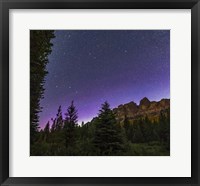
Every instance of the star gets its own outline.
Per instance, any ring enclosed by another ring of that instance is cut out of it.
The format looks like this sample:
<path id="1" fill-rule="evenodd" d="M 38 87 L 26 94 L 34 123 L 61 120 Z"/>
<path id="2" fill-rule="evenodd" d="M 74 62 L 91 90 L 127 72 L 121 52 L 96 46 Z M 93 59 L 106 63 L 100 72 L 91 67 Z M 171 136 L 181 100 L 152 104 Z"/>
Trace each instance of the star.
<path id="1" fill-rule="evenodd" d="M 62 105 L 62 108 L 67 108 L 73 99 L 75 105 L 78 110 L 78 118 L 79 122 L 86 121 L 85 118 L 91 118 L 95 117 L 102 103 L 106 100 L 110 103 L 111 107 L 114 108 L 121 104 L 129 103 L 130 101 L 139 102 L 141 97 L 147 97 L 152 100 L 160 98 L 169 98 L 170 93 L 170 31 L 166 30 L 55 30 L 55 37 L 51 41 L 53 45 L 51 54 L 47 57 L 49 61 L 46 67 L 47 74 L 45 78 L 44 87 L 44 99 L 40 100 L 40 105 L 44 108 L 40 114 L 39 122 L 41 126 L 52 117 L 54 118 L 59 105 Z"/>

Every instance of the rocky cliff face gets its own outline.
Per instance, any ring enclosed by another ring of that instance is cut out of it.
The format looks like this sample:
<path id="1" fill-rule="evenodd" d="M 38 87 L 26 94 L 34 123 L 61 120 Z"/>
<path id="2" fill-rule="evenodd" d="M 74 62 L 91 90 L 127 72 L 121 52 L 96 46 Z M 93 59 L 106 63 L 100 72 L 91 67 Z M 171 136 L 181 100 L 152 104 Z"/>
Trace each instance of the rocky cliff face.
<path id="1" fill-rule="evenodd" d="M 134 121 L 135 120 L 142 117 L 143 118 L 147 116 L 150 120 L 157 120 L 161 111 L 165 111 L 170 108 L 170 99 L 163 99 L 157 102 L 155 101 L 149 101 L 148 98 L 144 97 L 140 102 L 139 105 L 133 102 L 128 103 L 123 105 L 119 105 L 118 107 L 113 109 L 114 114 L 115 112 L 116 118 L 119 122 L 123 123 L 123 122 L 126 116 L 132 124 Z"/>

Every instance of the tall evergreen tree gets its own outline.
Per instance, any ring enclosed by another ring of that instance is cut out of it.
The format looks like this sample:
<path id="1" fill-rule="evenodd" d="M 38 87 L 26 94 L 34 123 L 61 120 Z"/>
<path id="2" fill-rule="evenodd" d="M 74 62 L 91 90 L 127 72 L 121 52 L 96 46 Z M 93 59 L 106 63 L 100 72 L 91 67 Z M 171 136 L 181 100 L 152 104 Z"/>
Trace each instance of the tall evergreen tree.
<path id="1" fill-rule="evenodd" d="M 63 122 L 62 111 L 61 106 L 59 106 L 58 111 L 56 116 L 55 127 L 56 130 L 59 131 L 63 128 Z"/>
<path id="2" fill-rule="evenodd" d="M 53 123 L 51 127 L 51 133 L 53 133 L 56 129 L 56 119 L 51 118 L 51 120 Z"/>
<path id="3" fill-rule="evenodd" d="M 39 119 L 38 113 L 41 112 L 40 100 L 43 98 L 44 88 L 44 83 L 45 83 L 44 79 L 47 73 L 46 66 L 48 62 L 48 56 L 51 52 L 52 42 L 51 44 L 51 39 L 54 38 L 54 31 L 48 30 L 49 31 L 39 30 L 31 30 L 30 33 L 30 140 L 31 144 L 33 144 L 36 138 L 36 136 L 38 131 L 39 125 L 38 123 Z"/>
<path id="4" fill-rule="evenodd" d="M 165 143 L 166 144 L 168 149 L 170 148 L 170 112 L 168 109 L 166 113 L 165 114 L 162 110 L 160 113 L 159 120 L 159 135 L 160 141 L 161 143 Z"/>
<path id="5" fill-rule="evenodd" d="M 50 125 L 49 121 L 48 121 L 44 129 L 44 132 L 47 134 L 49 134 L 50 130 Z"/>
<path id="6" fill-rule="evenodd" d="M 53 125 L 52 127 L 54 128 L 52 135 L 52 138 L 55 145 L 56 143 L 56 146 L 54 148 L 56 152 L 57 156 L 58 155 L 62 152 L 63 147 L 62 149 L 62 145 L 64 142 L 64 133 L 62 129 L 63 129 L 63 123 L 64 123 L 62 115 L 62 110 L 60 105 L 59 107 L 56 115 L 56 119 L 55 117 Z"/>
<path id="7" fill-rule="evenodd" d="M 47 142 L 49 138 L 50 130 L 50 125 L 49 121 L 48 121 L 44 129 L 44 141 Z"/>
<path id="8" fill-rule="evenodd" d="M 126 114 L 124 120 L 124 125 L 123 125 L 125 130 L 125 134 L 126 134 L 128 140 L 131 141 L 132 133 L 132 129 L 131 131 L 132 127 L 130 124 L 130 122 Z"/>
<path id="9" fill-rule="evenodd" d="M 116 155 L 124 150 L 124 143 L 125 137 L 122 132 L 121 127 L 117 122 L 114 114 L 110 108 L 110 107 L 107 101 L 102 105 L 98 118 L 98 123 L 97 123 L 95 132 L 94 137 L 94 143 L 99 152 L 99 155 Z"/>
<path id="10" fill-rule="evenodd" d="M 72 101 L 70 106 L 68 108 L 66 113 L 65 114 L 66 118 L 65 116 L 64 126 L 65 138 L 65 142 L 66 148 L 68 148 L 74 145 L 75 143 L 75 138 L 76 138 L 75 134 L 75 130 L 78 124 L 77 121 L 78 123 L 78 116 L 76 108 L 74 105 L 74 102 Z"/>

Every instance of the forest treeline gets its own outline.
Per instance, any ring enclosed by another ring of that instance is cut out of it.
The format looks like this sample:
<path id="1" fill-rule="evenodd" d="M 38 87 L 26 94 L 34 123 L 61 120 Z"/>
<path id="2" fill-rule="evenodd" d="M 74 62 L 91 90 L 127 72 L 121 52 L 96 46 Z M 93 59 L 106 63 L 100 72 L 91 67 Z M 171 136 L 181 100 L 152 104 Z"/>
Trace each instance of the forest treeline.
<path id="1" fill-rule="evenodd" d="M 40 156 L 113 156 L 156 155 L 169 155 L 170 145 L 170 114 L 169 110 L 161 111 L 158 121 L 151 121 L 146 117 L 142 117 L 138 119 L 132 124 L 130 124 L 128 118 L 125 116 L 124 122 L 120 123 L 116 120 L 115 115 L 107 102 L 103 103 L 99 112 L 98 116 L 86 124 L 78 125 L 78 114 L 73 102 L 72 102 L 63 116 L 61 105 L 58 109 L 57 115 L 52 121 L 51 127 L 49 121 L 44 128 L 38 132 L 38 138 L 31 150 L 31 155 Z"/>

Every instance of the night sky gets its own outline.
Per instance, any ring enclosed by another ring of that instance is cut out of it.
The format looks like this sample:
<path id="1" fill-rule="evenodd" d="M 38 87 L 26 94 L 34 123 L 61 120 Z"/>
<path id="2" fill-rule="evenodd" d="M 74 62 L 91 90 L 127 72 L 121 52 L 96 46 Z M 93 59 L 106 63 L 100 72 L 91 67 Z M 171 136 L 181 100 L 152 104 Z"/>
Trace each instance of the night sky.
<path id="1" fill-rule="evenodd" d="M 89 121 L 98 114 L 98 110 L 103 102 L 108 101 L 112 108 L 116 107 L 121 104 L 127 103 L 131 101 L 138 103 L 144 96 L 153 101 L 170 97 L 170 30 L 65 30 L 63 31 L 55 31 L 55 38 L 51 40 L 53 44 L 52 52 L 49 56 L 49 62 L 47 69 L 49 73 L 46 77 L 44 99 L 40 101 L 43 110 L 40 114 L 40 126 L 43 128 L 46 123 L 56 116 L 59 105 L 61 105 L 64 114 L 73 99 L 78 111 L 79 123 Z"/>

